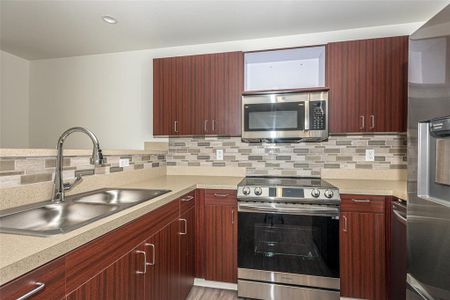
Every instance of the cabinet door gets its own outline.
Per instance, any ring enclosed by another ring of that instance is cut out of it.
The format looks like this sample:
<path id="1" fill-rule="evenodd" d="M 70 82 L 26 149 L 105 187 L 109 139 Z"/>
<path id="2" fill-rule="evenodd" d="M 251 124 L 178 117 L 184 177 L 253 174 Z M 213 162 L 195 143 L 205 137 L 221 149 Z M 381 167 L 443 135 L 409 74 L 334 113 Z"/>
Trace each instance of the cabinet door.
<path id="1" fill-rule="evenodd" d="M 179 224 L 178 220 L 173 222 L 169 225 L 148 239 L 144 244 L 147 255 L 147 272 L 145 275 L 145 299 L 178 299 L 179 295 Z"/>
<path id="2" fill-rule="evenodd" d="M 144 246 L 139 246 L 124 256 L 68 295 L 67 299 L 71 300 L 80 299 L 86 300 L 109 299 L 144 299 L 144 288 L 145 257 L 143 253 L 144 249 Z"/>
<path id="3" fill-rule="evenodd" d="M 368 75 L 366 61 L 366 46 L 364 42 L 358 41 L 351 41 L 347 42 L 329 43 L 326 48 L 326 79 L 330 94 L 329 105 L 329 129 L 330 133 L 340 133 L 363 132 L 367 130 L 366 101 L 368 92 L 367 85 L 367 77 Z"/>
<path id="4" fill-rule="evenodd" d="M 178 86 L 177 67 L 177 58 L 168 58 L 154 59 L 153 62 L 153 135 L 161 135 L 165 136 L 178 134 L 179 130 L 179 125 L 178 114 L 176 106 L 177 91 L 176 87 Z"/>
<path id="5" fill-rule="evenodd" d="M 385 237 L 385 220 L 383 214 L 373 213 L 347 212 L 341 212 L 340 223 L 340 272 L 341 296 L 368 299 L 386 299 L 386 270 Z"/>
<path id="6" fill-rule="evenodd" d="M 372 132 L 402 132 L 406 131 L 407 104 L 407 74 L 408 52 L 408 36 L 402 36 L 396 37 L 368 40 L 367 45 L 368 50 L 367 57 L 368 64 L 370 64 L 372 70 L 368 86 L 370 87 L 371 95 L 368 99 L 368 111 L 367 115 L 368 121 L 368 130 Z"/>
<path id="7" fill-rule="evenodd" d="M 26 299 L 31 299 L 35 300 L 42 299 L 61 299 L 64 297 L 65 289 L 65 285 L 64 258 L 59 258 L 10 282 L 0 287 L 0 298 L 4 300 L 15 299 L 23 296 L 28 293 L 34 291 L 34 294 Z"/>
<path id="8" fill-rule="evenodd" d="M 181 222 L 180 237 L 180 299 L 186 299 L 193 284 L 195 276 L 195 208 L 193 207 L 182 215 L 180 219 Z"/>
<path id="9" fill-rule="evenodd" d="M 405 131 L 406 119 L 408 36 L 331 43 L 327 45 L 326 75 L 327 79 L 327 84 L 330 89 L 329 112 L 329 128 L 331 133 L 372 132 L 400 132 Z"/>
<path id="10" fill-rule="evenodd" d="M 207 191 L 205 198 L 205 240 L 206 244 L 205 255 L 205 278 L 209 280 L 230 282 L 237 283 L 237 215 L 236 200 L 230 198 L 230 192 L 219 192 Z M 216 194 L 217 199 L 212 198 L 211 193 Z"/>
<path id="11" fill-rule="evenodd" d="M 216 103 L 216 117 L 218 120 L 218 125 L 213 134 L 229 136 L 241 136 L 241 100 L 243 89 L 243 53 L 241 52 L 224 53 L 224 75 L 223 88 L 221 93 L 224 97 L 220 98 L 221 103 Z"/>

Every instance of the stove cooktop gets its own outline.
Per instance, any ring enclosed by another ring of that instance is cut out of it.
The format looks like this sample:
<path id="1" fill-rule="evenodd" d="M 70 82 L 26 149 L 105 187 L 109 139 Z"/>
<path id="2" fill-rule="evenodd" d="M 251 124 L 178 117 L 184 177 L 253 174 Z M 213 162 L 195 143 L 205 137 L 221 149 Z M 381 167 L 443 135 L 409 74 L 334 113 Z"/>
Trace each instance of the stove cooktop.
<path id="1" fill-rule="evenodd" d="M 329 188 L 337 188 L 332 185 L 326 181 L 320 178 L 316 177 L 283 177 L 261 176 L 248 176 L 242 180 L 239 184 L 239 186 L 269 186 L 276 187 L 274 186 L 291 187 L 306 187 Z"/>
<path id="2" fill-rule="evenodd" d="M 289 202 L 312 203 L 336 204 L 340 203 L 339 191 L 337 188 L 321 178 L 313 177 L 282 177 L 260 176 L 248 176 L 241 181 L 238 185 L 237 197 L 239 201 L 250 201 Z"/>

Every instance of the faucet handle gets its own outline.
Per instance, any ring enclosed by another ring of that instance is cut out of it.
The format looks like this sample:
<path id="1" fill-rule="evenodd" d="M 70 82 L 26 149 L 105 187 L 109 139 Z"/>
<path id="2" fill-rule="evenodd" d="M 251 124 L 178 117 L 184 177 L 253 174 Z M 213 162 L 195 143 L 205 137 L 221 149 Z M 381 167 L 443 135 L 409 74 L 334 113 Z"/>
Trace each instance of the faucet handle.
<path id="1" fill-rule="evenodd" d="M 64 188 L 64 191 L 69 191 L 75 187 L 77 185 L 83 181 L 83 179 L 81 175 L 80 174 L 76 176 L 75 180 L 71 183 L 65 183 L 63 184 Z"/>

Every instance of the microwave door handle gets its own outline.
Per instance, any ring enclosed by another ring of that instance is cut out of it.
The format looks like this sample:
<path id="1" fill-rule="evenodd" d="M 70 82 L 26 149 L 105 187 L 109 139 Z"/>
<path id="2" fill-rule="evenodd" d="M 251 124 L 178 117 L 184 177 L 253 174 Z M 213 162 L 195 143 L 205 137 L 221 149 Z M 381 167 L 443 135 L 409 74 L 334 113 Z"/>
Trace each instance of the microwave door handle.
<path id="1" fill-rule="evenodd" d="M 310 129 L 310 111 L 309 107 L 310 105 L 309 101 L 305 101 L 305 107 L 304 105 L 305 111 L 305 115 L 304 122 L 305 122 L 304 126 L 304 130 L 307 131 Z"/>

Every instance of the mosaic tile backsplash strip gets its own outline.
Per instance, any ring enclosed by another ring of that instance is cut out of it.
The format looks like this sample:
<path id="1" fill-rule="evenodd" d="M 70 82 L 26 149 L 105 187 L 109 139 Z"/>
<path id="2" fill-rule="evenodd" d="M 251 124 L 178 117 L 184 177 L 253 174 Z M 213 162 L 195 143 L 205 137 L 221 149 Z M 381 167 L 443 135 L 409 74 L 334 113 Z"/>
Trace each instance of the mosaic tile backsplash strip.
<path id="1" fill-rule="evenodd" d="M 63 173 L 64 179 L 71 179 L 78 175 L 86 176 L 93 175 L 103 175 L 116 172 L 122 172 L 147 168 L 153 168 L 167 165 L 165 155 L 157 154 L 146 154 L 144 155 L 114 156 L 106 156 L 106 162 L 104 166 L 98 167 L 90 165 L 90 156 L 65 157 L 63 163 Z M 12 187 L 40 182 L 53 181 L 56 162 L 56 157 L 0 157 L 0 188 Z M 119 159 L 128 158 L 131 164 L 126 167 L 119 167 Z"/>
<path id="2" fill-rule="evenodd" d="M 302 143 L 280 144 L 265 143 L 261 144 L 251 144 L 242 142 L 239 137 L 224 138 L 212 137 L 174 138 L 169 139 L 169 152 L 166 158 L 168 166 L 178 166 L 245 167 L 247 175 L 299 176 L 320 176 L 321 168 L 360 169 L 406 169 L 407 165 L 406 154 L 406 135 L 349 135 L 347 136 L 330 136 L 329 140 L 321 143 Z M 371 162 L 365 161 L 365 149 L 375 149 L 375 161 Z M 224 149 L 224 161 L 215 160 L 215 149 Z"/>

